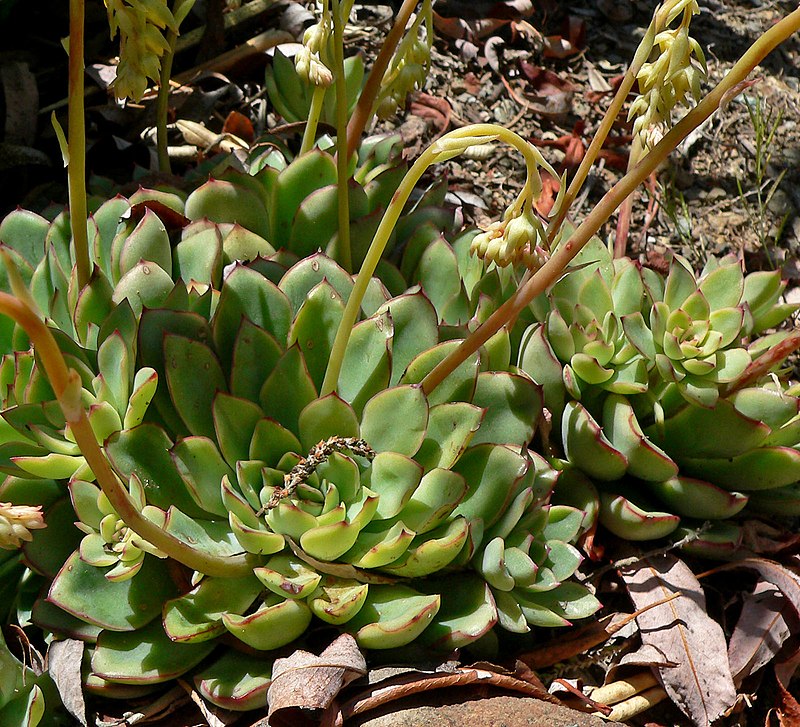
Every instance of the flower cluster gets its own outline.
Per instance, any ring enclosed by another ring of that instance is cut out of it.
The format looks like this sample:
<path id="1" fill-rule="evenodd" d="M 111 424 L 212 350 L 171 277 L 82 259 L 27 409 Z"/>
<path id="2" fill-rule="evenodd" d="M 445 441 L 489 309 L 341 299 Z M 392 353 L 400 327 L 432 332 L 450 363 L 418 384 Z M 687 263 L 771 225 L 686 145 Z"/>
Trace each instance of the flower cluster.
<path id="1" fill-rule="evenodd" d="M 503 219 L 490 224 L 486 230 L 476 236 L 472 242 L 470 249 L 471 254 L 488 262 L 493 262 L 500 267 L 521 263 L 530 269 L 537 269 L 543 265 L 547 258 L 547 252 L 540 243 L 547 242 L 543 225 L 529 202 L 520 214 L 512 207 L 507 210 Z"/>
<path id="2" fill-rule="evenodd" d="M 10 503 L 0 503 L 0 548 L 7 550 L 12 550 L 20 548 L 23 542 L 30 542 L 33 537 L 29 530 L 42 529 L 45 525 L 40 506 L 14 505 Z"/>
<path id="3" fill-rule="evenodd" d="M 308 28 L 304 34 L 302 47 L 295 56 L 295 67 L 299 76 L 315 86 L 328 88 L 333 81 L 332 72 L 322 60 L 321 55 L 328 44 L 332 31 L 332 20 L 326 3 L 323 7 L 320 22 Z"/>
<path id="4" fill-rule="evenodd" d="M 671 124 L 672 110 L 686 99 L 688 93 L 696 102 L 700 96 L 700 86 L 706 75 L 706 65 L 703 52 L 696 40 L 689 36 L 689 26 L 692 16 L 700 12 L 696 0 L 678 3 L 666 19 L 666 26 L 682 11 L 680 24 L 674 29 L 666 28 L 657 34 L 654 41 L 654 57 L 652 61 L 643 64 L 637 76 L 639 95 L 631 106 L 628 119 L 634 121 L 633 134 L 639 136 L 645 147 L 652 147 Z"/>
<path id="5" fill-rule="evenodd" d="M 163 54 L 169 51 L 169 45 L 163 33 L 165 29 L 177 29 L 177 23 L 165 0 L 142 0 L 132 3 L 121 0 L 106 0 L 106 4 L 112 39 L 118 32 L 120 36 L 120 60 L 117 69 L 117 75 L 112 87 L 117 98 L 129 98 L 139 101 L 147 89 L 147 79 L 158 81 L 160 70 L 160 61 Z"/>

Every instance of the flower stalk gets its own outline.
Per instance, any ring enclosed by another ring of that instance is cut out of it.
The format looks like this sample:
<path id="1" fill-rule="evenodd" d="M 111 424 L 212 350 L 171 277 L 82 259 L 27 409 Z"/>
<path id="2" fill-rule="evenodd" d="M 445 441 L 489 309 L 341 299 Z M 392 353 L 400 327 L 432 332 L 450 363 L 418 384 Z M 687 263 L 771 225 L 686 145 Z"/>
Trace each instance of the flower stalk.
<path id="1" fill-rule="evenodd" d="M 85 9 L 84 0 L 70 0 L 68 124 L 68 189 L 71 231 L 74 245 L 77 274 L 78 288 L 82 289 L 88 282 L 90 277 L 90 268 L 88 248 L 86 183 L 85 161 L 86 155 L 84 92 L 84 21 Z"/>

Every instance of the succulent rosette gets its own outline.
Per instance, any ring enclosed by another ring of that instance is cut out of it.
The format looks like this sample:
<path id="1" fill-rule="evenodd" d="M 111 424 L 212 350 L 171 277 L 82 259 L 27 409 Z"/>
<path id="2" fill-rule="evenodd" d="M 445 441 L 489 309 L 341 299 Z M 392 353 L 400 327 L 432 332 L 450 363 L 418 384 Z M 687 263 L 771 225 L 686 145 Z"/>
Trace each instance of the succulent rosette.
<path id="1" fill-rule="evenodd" d="M 697 278 L 686 261 L 676 255 L 664 277 L 625 258 L 613 260 L 599 241 L 586 247 L 574 269 L 555 284 L 548 297 L 535 305 L 542 322 L 532 324 L 523 335 L 518 362 L 543 388 L 544 404 L 552 413 L 554 435 L 567 462 L 590 477 L 585 498 L 598 497 L 600 521 L 615 534 L 631 540 L 665 537 L 680 527 L 694 527 L 706 520 L 729 521 L 747 505 L 767 511 L 795 503 L 800 461 L 796 422 L 798 400 L 795 390 L 774 377 L 726 396 L 726 388 L 742 376 L 752 361 L 787 334 L 759 335 L 781 322 L 797 308 L 780 301 L 784 285 L 778 272 L 744 275 L 738 259 L 712 260 Z M 735 546 L 740 531 L 726 522 L 708 537 L 725 530 L 726 536 L 712 545 L 717 552 Z"/>
<path id="2" fill-rule="evenodd" d="M 81 638 L 93 645 L 87 687 L 99 693 L 125 697 L 204 665 L 194 678 L 202 694 L 216 704 L 247 710 L 264 698 L 272 653 L 325 623 L 349 631 L 365 649 L 395 648 L 417 641 L 442 650 L 468 645 L 497 627 L 523 633 L 533 625 L 558 626 L 593 613 L 600 604 L 572 578 L 582 559 L 574 544 L 587 527 L 586 513 L 574 506 L 548 503 L 557 474 L 542 457 L 528 450 L 541 408 L 541 388 L 511 364 L 507 336 L 491 340 L 430 394 L 422 392 L 421 379 L 457 344 L 458 327 L 443 324 L 430 298 L 446 299 L 434 282 L 394 298 L 377 278 L 370 284 L 334 391 L 320 394 L 334 339 L 354 278 L 320 252 L 285 268 L 277 255 L 229 265 L 218 286 L 175 284 L 159 304 L 143 306 L 138 317 L 126 297 L 108 309 L 89 348 L 56 331 L 56 340 L 79 378 L 95 437 L 139 512 L 173 537 L 212 559 L 231 559 L 228 577 L 184 569 L 125 524 L 97 483 L 30 351 L 4 357 L 3 468 L 7 474 L 0 500 L 43 504 L 45 527 L 22 550 L 30 572 L 30 620 L 53 633 Z M 223 637 L 246 653 L 209 656 Z"/>

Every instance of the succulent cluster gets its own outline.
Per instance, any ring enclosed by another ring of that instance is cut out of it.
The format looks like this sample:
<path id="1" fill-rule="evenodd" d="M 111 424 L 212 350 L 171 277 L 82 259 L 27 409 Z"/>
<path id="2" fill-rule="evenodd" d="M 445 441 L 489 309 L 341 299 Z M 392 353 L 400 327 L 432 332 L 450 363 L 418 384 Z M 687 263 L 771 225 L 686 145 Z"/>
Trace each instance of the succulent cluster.
<path id="1" fill-rule="evenodd" d="M 572 576 L 582 560 L 574 544 L 589 524 L 585 511 L 548 501 L 558 473 L 528 448 L 541 410 L 540 387 L 510 364 L 511 346 L 505 332 L 493 338 L 428 396 L 419 384 L 477 320 L 459 273 L 459 257 L 479 283 L 484 265 L 468 258 L 468 236 L 451 248 L 436 230 L 435 193 L 415 207 L 425 224 L 403 221 L 397 235 L 409 234 L 400 265 L 422 285 L 395 297 L 378 278 L 371 281 L 349 342 L 335 392 L 321 393 L 333 340 L 354 280 L 327 255 L 274 250 L 271 240 L 291 241 L 305 198 L 284 183 L 292 166 L 283 171 L 213 180 L 187 196 L 141 189 L 132 199 L 110 199 L 90 220 L 95 271 L 90 284 L 77 294 L 63 224 L 18 211 L 1 228 L 34 300 L 52 322 L 56 342 L 79 380 L 92 431 L 136 509 L 171 536 L 212 560 L 231 563 L 227 576 L 183 569 L 130 526 L 111 503 L 85 458 L 21 329 L 6 325 L 2 379 L 4 502 L 43 506 L 45 524 L 22 549 L 29 586 L 17 613 L 51 633 L 81 638 L 92 646 L 87 689 L 123 698 L 184 673 L 206 658 L 224 635 L 250 652 L 272 652 L 324 623 L 350 631 L 365 648 L 394 648 L 417 640 L 439 650 L 465 646 L 499 627 L 523 633 L 533 625 L 557 626 L 593 613 L 600 604 Z M 271 661 L 263 656 L 224 652 L 194 677 L 201 693 L 214 703 L 246 710 L 264 698 Z M 264 178 L 273 198 L 294 194 L 302 203 L 269 208 L 295 211 L 294 219 L 251 214 Z M 328 156 L 314 151 L 293 163 L 304 171 L 326 169 Z M 396 268 L 388 280 L 403 282 Z"/>
<path id="2" fill-rule="evenodd" d="M 600 521 L 615 534 L 628 539 L 654 539 L 706 520 L 726 521 L 746 507 L 797 512 L 796 484 L 800 478 L 800 457 L 797 419 L 800 403 L 795 389 L 773 376 L 729 394 L 728 389 L 766 349 L 787 334 L 761 335 L 790 315 L 798 306 L 779 302 L 784 285 L 777 271 L 744 275 L 738 259 L 711 260 L 698 279 L 684 259 L 674 256 L 666 278 L 625 258 L 613 260 L 599 240 L 582 251 L 577 268 L 562 278 L 536 306 L 542 317 L 524 333 L 517 363 L 543 387 L 544 404 L 550 411 L 565 460 L 589 477 L 600 490 Z M 715 532 L 729 546 L 735 544 L 739 532 L 728 523 Z"/>

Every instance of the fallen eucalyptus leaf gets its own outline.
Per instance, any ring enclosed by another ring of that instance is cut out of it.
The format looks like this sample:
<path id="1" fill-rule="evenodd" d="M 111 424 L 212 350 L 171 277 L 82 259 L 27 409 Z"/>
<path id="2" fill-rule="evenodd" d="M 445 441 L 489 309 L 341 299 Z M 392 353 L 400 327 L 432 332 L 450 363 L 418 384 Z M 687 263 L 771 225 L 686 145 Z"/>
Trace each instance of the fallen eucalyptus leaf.
<path id="1" fill-rule="evenodd" d="M 738 687 L 750 675 L 772 660 L 781 648 L 791 632 L 786 620 L 787 600 L 775 586 L 762 581 L 758 583 L 754 591 L 746 596 L 741 613 L 730 639 L 728 650 L 729 661 L 734 680 L 734 684 Z"/>
<path id="2" fill-rule="evenodd" d="M 366 662 L 353 637 L 343 633 L 318 656 L 302 650 L 295 651 L 290 657 L 276 660 L 273 669 L 273 678 L 267 696 L 270 720 L 283 710 L 308 709 L 324 709 L 332 702 L 341 689 L 353 680 L 367 672 Z M 279 720 L 292 724 L 290 713 L 277 715 Z"/>
<path id="3" fill-rule="evenodd" d="M 657 647 L 667 659 L 677 664 L 675 668 L 658 669 L 666 692 L 679 709 L 698 725 L 709 725 L 734 704 L 736 693 L 728 663 L 726 642 L 721 627 L 708 616 L 702 587 L 688 567 L 676 557 L 668 555 L 645 559 L 620 571 L 631 598 L 638 609 L 679 590 L 682 596 L 641 614 L 637 618 L 643 643 Z"/>
<path id="4" fill-rule="evenodd" d="M 81 675 L 81 668 L 84 651 L 84 642 L 74 639 L 52 642 L 47 653 L 48 671 L 56 686 L 63 704 L 67 710 L 83 727 L 87 725 Z"/>

